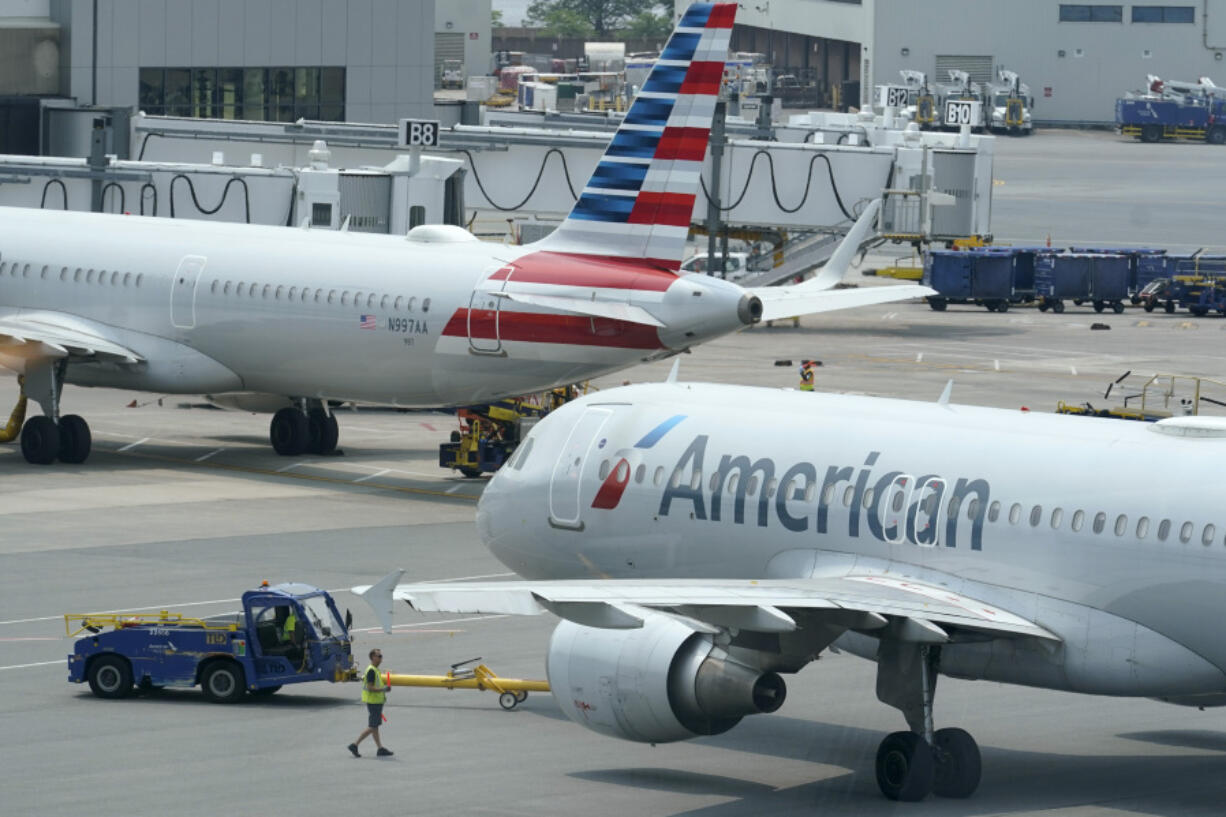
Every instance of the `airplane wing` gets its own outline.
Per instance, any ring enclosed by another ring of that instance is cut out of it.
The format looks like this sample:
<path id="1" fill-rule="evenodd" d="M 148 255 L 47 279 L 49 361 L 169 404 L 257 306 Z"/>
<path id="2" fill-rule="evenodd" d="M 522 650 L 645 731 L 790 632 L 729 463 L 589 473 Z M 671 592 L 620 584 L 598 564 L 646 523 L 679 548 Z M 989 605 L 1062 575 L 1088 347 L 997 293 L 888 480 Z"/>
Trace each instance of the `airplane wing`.
<path id="1" fill-rule="evenodd" d="M 26 359 L 86 358 L 96 360 L 116 360 L 129 363 L 137 363 L 144 359 L 139 354 L 100 334 L 93 328 L 73 316 L 62 313 L 44 311 L 0 318 L 0 352 Z"/>
<path id="2" fill-rule="evenodd" d="M 873 200 L 866 207 L 829 260 L 814 278 L 796 285 L 747 288 L 761 300 L 763 308 L 762 320 L 770 320 L 935 295 L 936 291 L 920 285 L 900 285 L 834 290 L 834 286 L 840 283 L 864 241 L 872 234 L 880 204 L 880 200 Z"/>
<path id="3" fill-rule="evenodd" d="M 759 632 L 787 632 L 798 628 L 796 616 L 816 616 L 855 630 L 891 630 L 905 640 L 940 643 L 951 640 L 950 630 L 959 629 L 994 637 L 1031 637 L 1060 640 L 1042 626 L 993 605 L 936 586 L 890 576 L 869 575 L 783 580 L 625 580 L 527 581 L 396 585 L 402 571 L 391 574 L 374 586 L 353 587 L 353 592 L 365 597 L 388 632 L 394 600 L 403 600 L 420 612 L 484 613 L 532 615 L 548 612 L 586 626 L 620 629 L 641 627 L 644 615 L 652 611 L 678 616 L 708 628 L 732 627 Z"/>

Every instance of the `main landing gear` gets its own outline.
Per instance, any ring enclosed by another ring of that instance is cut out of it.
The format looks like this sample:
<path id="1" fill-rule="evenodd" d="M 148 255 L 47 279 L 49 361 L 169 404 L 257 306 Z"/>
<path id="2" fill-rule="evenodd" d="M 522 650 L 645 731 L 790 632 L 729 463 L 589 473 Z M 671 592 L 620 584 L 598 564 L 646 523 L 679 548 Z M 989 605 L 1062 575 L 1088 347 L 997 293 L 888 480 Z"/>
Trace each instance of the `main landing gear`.
<path id="1" fill-rule="evenodd" d="M 62 361 L 32 363 L 27 366 L 25 375 L 19 378 L 21 394 L 5 428 L 0 434 L 0 440 L 7 442 L 15 438 L 20 427 L 20 444 L 23 455 L 30 464 L 48 465 L 57 460 L 70 464 L 80 464 L 88 458 L 92 445 L 92 437 L 88 424 L 79 415 L 59 415 L 59 402 L 66 364 Z M 40 404 L 44 414 L 23 420 L 28 396 Z"/>
<path id="2" fill-rule="evenodd" d="M 304 454 L 328 455 L 334 453 L 337 447 L 339 432 L 337 420 L 320 399 L 296 401 L 297 405 L 280 409 L 273 416 L 270 427 L 270 441 L 275 451 L 282 456 L 296 456 Z"/>
<path id="3" fill-rule="evenodd" d="M 881 701 L 902 710 L 912 731 L 891 733 L 880 743 L 876 757 L 876 777 L 880 790 L 889 799 L 903 801 L 920 801 L 932 793 L 942 797 L 967 798 L 977 789 L 981 774 L 981 759 L 978 746 L 970 734 L 959 728 L 934 729 L 932 709 L 940 658 L 940 647 L 935 645 L 882 640 L 878 653 L 877 695 Z"/>

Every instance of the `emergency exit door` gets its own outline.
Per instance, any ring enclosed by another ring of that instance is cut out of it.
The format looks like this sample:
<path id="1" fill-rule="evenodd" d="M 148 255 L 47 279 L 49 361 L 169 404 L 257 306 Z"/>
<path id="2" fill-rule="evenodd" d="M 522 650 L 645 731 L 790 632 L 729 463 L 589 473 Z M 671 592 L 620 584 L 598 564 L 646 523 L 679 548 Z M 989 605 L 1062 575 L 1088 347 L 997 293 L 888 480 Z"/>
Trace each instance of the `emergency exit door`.
<path id="1" fill-rule="evenodd" d="M 195 327 L 195 297 L 198 281 L 207 261 L 204 256 L 186 256 L 181 261 L 175 274 L 172 286 L 170 311 L 172 326 L 182 329 L 190 329 Z"/>

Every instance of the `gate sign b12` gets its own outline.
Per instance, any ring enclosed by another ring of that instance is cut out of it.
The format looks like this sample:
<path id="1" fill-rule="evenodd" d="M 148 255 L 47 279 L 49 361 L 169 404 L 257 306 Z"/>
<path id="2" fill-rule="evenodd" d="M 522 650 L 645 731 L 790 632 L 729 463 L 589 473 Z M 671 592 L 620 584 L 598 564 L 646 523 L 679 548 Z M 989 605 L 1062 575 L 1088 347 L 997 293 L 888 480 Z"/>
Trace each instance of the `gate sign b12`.
<path id="1" fill-rule="evenodd" d="M 440 125 L 438 120 L 399 119 L 399 147 L 438 147 Z"/>
<path id="2" fill-rule="evenodd" d="M 881 107 L 894 108 L 900 108 L 906 106 L 908 102 L 908 88 L 904 86 L 883 85 L 878 87 L 878 103 Z"/>
<path id="3" fill-rule="evenodd" d="M 980 109 L 981 103 L 973 100 L 947 100 L 945 104 L 944 120 L 945 126 L 960 126 L 964 125 L 975 126 L 979 124 Z"/>

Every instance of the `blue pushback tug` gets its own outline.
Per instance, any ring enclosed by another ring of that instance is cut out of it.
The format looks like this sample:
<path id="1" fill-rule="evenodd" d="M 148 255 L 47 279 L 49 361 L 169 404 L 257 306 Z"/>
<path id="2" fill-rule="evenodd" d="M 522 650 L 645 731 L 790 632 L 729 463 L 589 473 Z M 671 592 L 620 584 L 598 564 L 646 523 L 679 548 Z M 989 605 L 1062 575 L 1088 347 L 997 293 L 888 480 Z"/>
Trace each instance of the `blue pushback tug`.
<path id="1" fill-rule="evenodd" d="M 242 699 L 246 693 L 268 696 L 287 684 L 324 680 L 334 682 L 354 680 L 357 674 L 351 650 L 350 614 L 342 620 L 330 595 L 322 589 L 299 583 L 287 583 L 245 591 L 240 612 L 199 619 L 165 611 L 155 614 L 93 614 L 64 616 L 69 636 L 89 632 L 75 642 L 73 653 L 68 656 L 69 682 L 87 682 L 95 695 L 105 698 L 124 698 L 136 688 L 188 687 L 200 684 L 207 699 L 228 704 Z"/>

